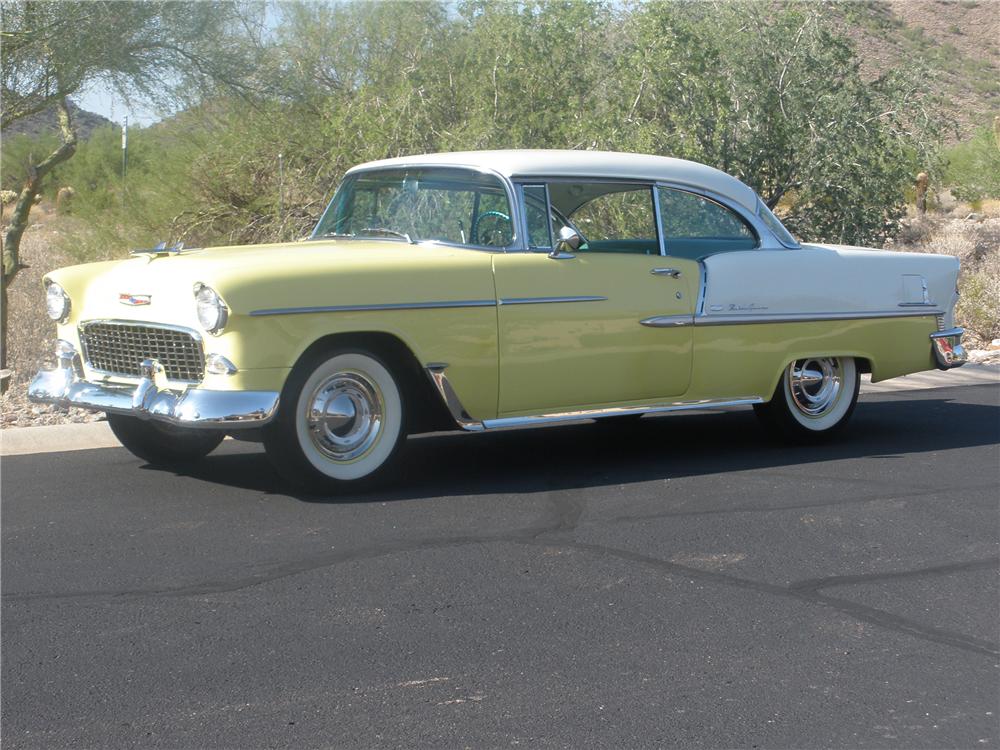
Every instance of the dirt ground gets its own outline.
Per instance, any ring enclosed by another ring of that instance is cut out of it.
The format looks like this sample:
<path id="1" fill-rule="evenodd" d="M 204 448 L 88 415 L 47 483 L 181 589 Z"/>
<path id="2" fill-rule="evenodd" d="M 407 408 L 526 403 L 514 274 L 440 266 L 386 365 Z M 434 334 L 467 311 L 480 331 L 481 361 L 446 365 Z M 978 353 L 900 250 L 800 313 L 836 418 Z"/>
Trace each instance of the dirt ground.
<path id="1" fill-rule="evenodd" d="M 99 421 L 104 414 L 30 403 L 26 395 L 27 385 L 41 366 L 53 366 L 52 343 L 55 336 L 55 324 L 47 317 L 41 279 L 47 271 L 76 262 L 60 249 L 75 230 L 73 218 L 56 215 L 53 207 L 43 203 L 32 212 L 32 224 L 22 240 L 21 259 L 28 267 L 21 270 L 9 288 L 10 330 L 8 365 L 13 371 L 11 387 L 0 399 L 0 427 L 6 428 L 59 423 Z M 980 208 L 978 213 L 943 196 L 940 210 L 925 217 L 911 216 L 891 249 L 955 254 L 963 263 L 963 277 L 960 287 L 973 275 L 980 289 L 976 310 L 962 310 L 971 303 L 963 299 L 958 311 L 958 324 L 968 327 L 967 339 L 974 361 L 1000 362 L 1000 345 L 990 345 L 994 337 L 1000 336 L 1000 202 L 994 201 Z M 971 320 L 992 322 L 992 331 L 977 331 L 961 318 L 963 313 Z"/>

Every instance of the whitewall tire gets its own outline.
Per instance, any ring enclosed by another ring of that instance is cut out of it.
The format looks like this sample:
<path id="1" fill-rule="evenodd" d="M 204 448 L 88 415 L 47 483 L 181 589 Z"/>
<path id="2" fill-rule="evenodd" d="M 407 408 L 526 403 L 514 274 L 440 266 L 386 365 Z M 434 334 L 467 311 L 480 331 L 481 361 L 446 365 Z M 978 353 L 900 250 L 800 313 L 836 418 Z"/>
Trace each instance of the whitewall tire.
<path id="1" fill-rule="evenodd" d="M 386 478 L 406 433 L 406 414 L 402 389 L 390 369 L 375 353 L 359 350 L 316 353 L 296 365 L 284 389 L 277 419 L 265 429 L 265 446 L 269 458 L 281 474 L 293 484 L 311 489 L 342 489 L 368 486 Z"/>
<path id="2" fill-rule="evenodd" d="M 755 406 L 755 411 L 767 427 L 792 442 L 817 442 L 828 438 L 843 429 L 852 414 L 858 399 L 860 376 L 855 360 L 850 357 L 812 357 L 793 361 L 785 370 L 770 402 Z"/>

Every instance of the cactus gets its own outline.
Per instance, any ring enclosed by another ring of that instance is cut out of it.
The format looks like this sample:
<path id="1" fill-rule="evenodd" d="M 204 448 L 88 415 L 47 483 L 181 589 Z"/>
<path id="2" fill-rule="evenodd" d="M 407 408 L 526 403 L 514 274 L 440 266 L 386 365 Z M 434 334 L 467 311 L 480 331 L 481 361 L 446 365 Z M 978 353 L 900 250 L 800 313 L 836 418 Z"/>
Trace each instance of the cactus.
<path id="1" fill-rule="evenodd" d="M 927 192 L 929 181 L 929 175 L 925 172 L 920 172 L 916 178 L 916 204 L 918 213 L 922 215 L 926 213 L 927 201 Z"/>

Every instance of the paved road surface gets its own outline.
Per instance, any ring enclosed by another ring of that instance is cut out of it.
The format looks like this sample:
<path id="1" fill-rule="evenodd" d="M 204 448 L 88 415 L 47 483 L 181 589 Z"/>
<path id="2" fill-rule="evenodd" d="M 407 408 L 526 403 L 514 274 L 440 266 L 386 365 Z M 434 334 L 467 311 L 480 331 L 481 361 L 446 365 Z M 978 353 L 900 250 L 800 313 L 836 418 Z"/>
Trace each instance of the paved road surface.
<path id="1" fill-rule="evenodd" d="M 584 425 L 476 435 L 435 435 L 412 440 L 402 488 L 383 495 L 341 500 L 286 495 L 255 446 L 230 442 L 186 476 L 149 468 L 119 448 L 3 458 L 2 718 L 4 747 L 558 747 L 981 748 L 1000 743 L 998 644 L 998 497 L 1000 493 L 1000 388 L 991 385 L 863 396 L 848 440 L 815 449 L 779 447 L 763 439 L 750 412 L 670 415 L 628 426 Z"/>

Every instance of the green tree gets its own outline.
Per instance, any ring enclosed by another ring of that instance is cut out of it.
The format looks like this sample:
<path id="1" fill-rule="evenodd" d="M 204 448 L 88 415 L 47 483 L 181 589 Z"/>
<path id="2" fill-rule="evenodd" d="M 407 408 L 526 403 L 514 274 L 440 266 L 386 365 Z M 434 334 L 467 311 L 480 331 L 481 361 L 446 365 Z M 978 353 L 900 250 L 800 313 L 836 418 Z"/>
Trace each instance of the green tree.
<path id="1" fill-rule="evenodd" d="M 0 130 L 28 115 L 55 109 L 62 141 L 47 157 L 27 166 L 27 176 L 15 205 L 2 247 L 0 372 L 6 370 L 7 287 L 20 268 L 19 247 L 34 200 L 50 171 L 73 156 L 78 142 L 66 99 L 98 81 L 119 91 L 124 97 L 137 96 L 158 102 L 183 91 L 200 91 L 221 85 L 238 90 L 247 90 L 248 53 L 253 49 L 245 40 L 259 37 L 260 20 L 256 21 L 251 6 L 230 2 L 212 3 L 168 1 L 128 3 L 99 0 L 83 3 L 34 0 L 20 0 L 0 4 L 0 26 L 3 44 L 0 53 Z"/>

